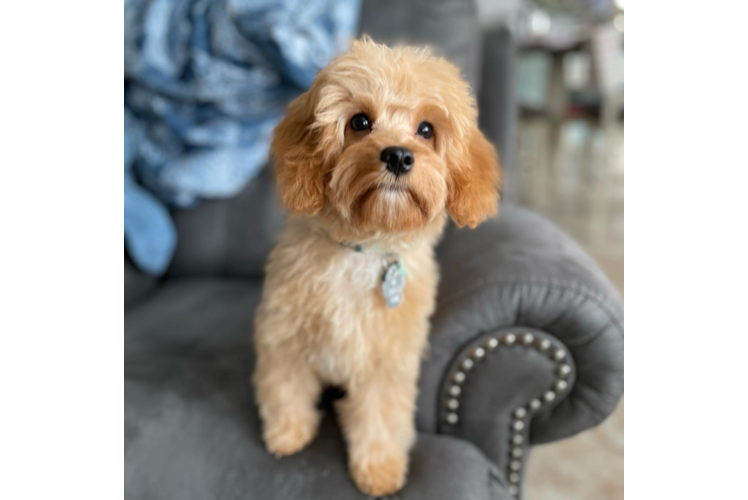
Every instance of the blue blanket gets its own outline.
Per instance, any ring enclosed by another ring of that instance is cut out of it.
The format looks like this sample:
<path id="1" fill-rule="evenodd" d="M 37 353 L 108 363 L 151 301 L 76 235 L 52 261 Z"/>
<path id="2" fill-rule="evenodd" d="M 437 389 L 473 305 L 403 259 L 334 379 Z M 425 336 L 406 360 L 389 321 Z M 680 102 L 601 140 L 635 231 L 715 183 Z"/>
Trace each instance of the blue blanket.
<path id="1" fill-rule="evenodd" d="M 279 120 L 287 103 L 310 86 L 317 73 L 337 53 L 345 49 L 356 31 L 360 14 L 360 0 L 125 0 L 124 75 L 125 135 L 124 227 L 126 248 L 137 266 L 150 274 L 160 275 L 167 269 L 175 248 L 177 235 L 166 207 L 193 207 L 200 199 L 229 197 L 237 193 L 267 163 L 270 134 Z"/>

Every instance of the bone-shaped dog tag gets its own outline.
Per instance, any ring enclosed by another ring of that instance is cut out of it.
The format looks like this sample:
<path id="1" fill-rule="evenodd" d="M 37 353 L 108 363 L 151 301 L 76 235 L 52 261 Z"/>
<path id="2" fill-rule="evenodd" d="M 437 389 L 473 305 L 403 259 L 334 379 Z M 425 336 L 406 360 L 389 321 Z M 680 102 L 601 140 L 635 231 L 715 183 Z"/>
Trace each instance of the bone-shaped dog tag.
<path id="1" fill-rule="evenodd" d="M 393 308 L 399 306 L 403 300 L 403 292 L 405 284 L 405 274 L 399 261 L 395 261 L 387 265 L 383 275 L 382 292 L 388 308 Z"/>

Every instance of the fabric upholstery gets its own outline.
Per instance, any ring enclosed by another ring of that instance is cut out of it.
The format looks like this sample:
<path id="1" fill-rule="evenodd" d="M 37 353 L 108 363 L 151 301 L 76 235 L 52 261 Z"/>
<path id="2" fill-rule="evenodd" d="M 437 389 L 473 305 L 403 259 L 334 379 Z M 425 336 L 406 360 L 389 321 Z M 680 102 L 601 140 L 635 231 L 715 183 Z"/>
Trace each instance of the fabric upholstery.
<path id="1" fill-rule="evenodd" d="M 511 33 L 506 26 L 499 26 L 485 33 L 483 37 L 482 54 L 483 59 L 479 100 L 479 125 L 484 134 L 494 145 L 498 151 L 503 172 L 502 199 L 508 201 L 515 201 L 514 185 L 515 175 L 517 119 L 518 109 L 516 102 L 515 80 L 512 76 L 516 74 L 516 47 Z"/>
<path id="2" fill-rule="evenodd" d="M 438 403 L 440 377 L 461 347 L 482 333 L 510 326 L 525 326 L 548 332 L 566 345 L 577 365 L 578 378 L 570 395 L 548 414 L 538 417 L 533 423 L 531 439 L 536 444 L 567 437 L 598 424 L 613 411 L 623 391 L 623 305 L 616 290 L 588 255 L 565 234 L 548 221 L 524 209 L 505 204 L 498 219 L 490 220 L 473 230 L 450 227 L 437 251 L 442 276 L 435 314 L 432 319 L 431 350 L 422 372 L 423 383 L 418 406 L 435 408 Z M 420 412 L 419 426 L 430 433 L 437 428 L 437 413 Z"/>
<path id="3" fill-rule="evenodd" d="M 147 275 L 136 268 L 126 253 L 124 260 L 124 303 L 125 307 L 146 295 L 157 286 L 157 280 L 151 276 Z"/>
<path id="4" fill-rule="evenodd" d="M 319 435 L 310 447 L 297 455 L 279 460 L 269 455 L 262 445 L 259 420 L 248 378 L 254 364 L 251 346 L 252 314 L 260 299 L 261 283 L 257 281 L 204 280 L 176 280 L 163 286 L 146 301 L 139 303 L 128 312 L 125 345 L 126 360 L 125 385 L 126 410 L 125 419 L 125 497 L 135 499 L 241 499 L 283 500 L 324 498 L 333 500 L 367 498 L 356 490 L 347 473 L 345 449 L 338 427 L 328 414 Z M 443 436 L 420 434 L 413 452 L 408 484 L 396 497 L 405 500 L 508 499 L 505 478 L 483 453 L 467 441 Z"/>
<path id="5" fill-rule="evenodd" d="M 263 276 L 266 258 L 274 246 L 276 237 L 282 226 L 284 218 L 271 169 L 266 168 L 235 197 L 227 200 L 216 200 L 206 201 L 195 210 L 178 210 L 172 215 L 180 237 L 176 253 L 167 272 L 167 278 L 194 276 L 225 276 L 255 278 Z"/>
<path id="6" fill-rule="evenodd" d="M 542 331 L 525 327 L 509 327 L 484 333 L 464 346 L 454 358 L 449 369 L 442 378 L 441 390 L 443 402 L 453 399 L 459 401 L 459 408 L 452 410 L 443 405 L 438 426 L 440 433 L 462 438 L 474 443 L 502 470 L 509 472 L 509 461 L 526 460 L 529 452 L 529 435 L 534 420 L 548 413 L 565 399 L 575 382 L 576 376 L 574 360 L 568 354 L 562 362 L 571 368 L 567 375 L 559 376 L 556 371 L 559 364 L 548 355 L 560 349 L 566 352 L 566 347 L 557 339 Z M 516 339 L 511 346 L 501 342 L 493 349 L 487 347 L 486 341 L 490 339 L 501 339 L 503 334 L 513 334 Z M 456 385 L 454 377 L 456 373 L 463 373 L 466 377 L 459 385 L 462 391 L 458 396 L 449 395 L 448 390 Z M 547 341 L 551 344 L 545 352 L 535 343 L 525 344 L 522 339 L 527 334 L 532 335 L 535 341 Z M 476 359 L 473 354 L 478 347 L 483 348 L 485 355 L 480 359 Z M 511 438 L 519 432 L 523 437 L 523 443 L 512 443 Z M 467 358 L 474 362 L 473 367 L 466 371 L 462 364 Z M 519 418 L 526 424 L 519 431 L 512 426 Z M 566 389 L 558 389 L 553 383 L 562 379 L 567 385 Z M 521 458 L 511 454 L 518 445 L 524 452 Z M 553 390 L 556 399 L 548 401 L 545 397 L 548 390 Z M 532 399 L 540 402 L 540 408 L 532 409 L 529 404 Z M 459 417 L 455 424 L 445 418 L 451 413 Z M 526 415 L 518 417 L 515 412 L 522 407 Z M 512 472 L 523 472 L 527 469 L 523 466 L 520 471 L 512 468 Z"/>
<path id="7" fill-rule="evenodd" d="M 477 17 L 475 2 L 471 0 L 365 0 L 363 4 L 360 33 L 369 35 L 377 42 L 391 44 L 430 45 L 437 54 L 444 57 L 459 67 L 476 95 L 478 95 L 480 80 L 480 28 Z"/>

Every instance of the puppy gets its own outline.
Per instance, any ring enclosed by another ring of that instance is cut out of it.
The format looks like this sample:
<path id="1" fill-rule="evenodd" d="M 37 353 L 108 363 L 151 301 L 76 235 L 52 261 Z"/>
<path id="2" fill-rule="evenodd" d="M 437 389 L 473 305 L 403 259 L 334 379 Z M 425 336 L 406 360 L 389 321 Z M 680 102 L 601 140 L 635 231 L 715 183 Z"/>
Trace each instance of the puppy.
<path id="1" fill-rule="evenodd" d="M 500 171 L 495 150 L 477 129 L 475 103 L 455 66 L 431 55 L 427 49 L 389 48 L 365 38 L 319 73 L 311 89 L 290 104 L 287 114 L 277 127 L 272 145 L 279 195 L 289 215 L 278 244 L 269 258 L 262 302 L 256 316 L 255 342 L 257 362 L 253 378 L 267 449 L 277 456 L 291 455 L 305 447 L 315 437 L 320 419 L 316 404 L 324 385 L 344 386 L 347 395 L 335 405 L 348 447 L 349 470 L 360 491 L 377 497 L 392 493 L 403 487 L 408 466 L 408 452 L 415 439 L 414 416 L 419 368 L 429 332 L 429 318 L 434 309 L 438 272 L 433 250 L 449 215 L 458 226 L 474 226 L 497 212 Z"/>

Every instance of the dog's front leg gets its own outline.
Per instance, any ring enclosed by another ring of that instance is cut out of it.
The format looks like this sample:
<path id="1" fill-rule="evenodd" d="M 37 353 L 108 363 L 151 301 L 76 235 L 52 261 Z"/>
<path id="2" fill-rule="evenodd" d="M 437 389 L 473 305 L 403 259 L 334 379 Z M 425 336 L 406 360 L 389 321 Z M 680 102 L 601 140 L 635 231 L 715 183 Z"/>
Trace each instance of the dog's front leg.
<path id="1" fill-rule="evenodd" d="M 348 388 L 348 396 L 338 403 L 338 410 L 346 439 L 348 443 L 349 465 L 353 479 L 362 492 L 378 497 L 396 492 L 403 486 L 408 466 L 408 453 L 415 437 L 414 416 L 416 389 L 417 366 L 407 371 L 402 367 L 382 366 L 362 380 Z"/>
<path id="2" fill-rule="evenodd" d="M 263 425 L 263 437 L 268 451 L 278 456 L 290 455 L 300 450 L 310 443 L 317 433 L 321 415 L 315 406 L 321 390 L 321 384 L 306 362 L 291 345 L 266 345 L 261 342 L 256 342 L 257 356 L 257 364 L 253 379 Z"/>

